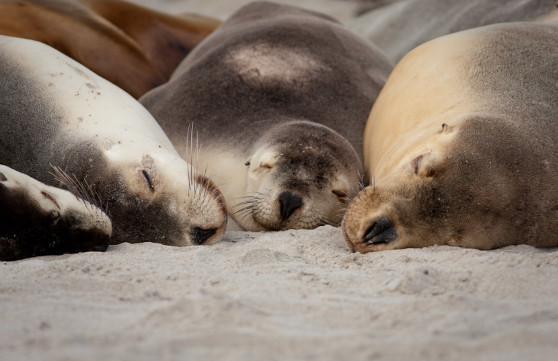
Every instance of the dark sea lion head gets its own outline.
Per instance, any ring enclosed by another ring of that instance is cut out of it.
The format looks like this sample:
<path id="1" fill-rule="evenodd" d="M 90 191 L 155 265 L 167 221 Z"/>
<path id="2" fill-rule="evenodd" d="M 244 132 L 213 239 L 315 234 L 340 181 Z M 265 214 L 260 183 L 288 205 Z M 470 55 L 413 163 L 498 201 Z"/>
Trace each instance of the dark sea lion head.
<path id="1" fill-rule="evenodd" d="M 233 209 L 237 220 L 244 228 L 249 224 L 249 229 L 270 230 L 299 229 L 310 229 L 327 224 L 338 225 L 341 221 L 347 199 L 357 191 L 362 171 L 362 167 L 358 155 L 347 140 L 334 131 L 322 125 L 305 121 L 291 121 L 274 127 L 263 135 L 256 144 L 250 157 L 246 163 L 247 171 L 246 194 Z"/>
<path id="2" fill-rule="evenodd" d="M 2 206 L 0 228 L 0 259 L 5 260 L 11 260 L 40 255 L 70 253 L 90 251 L 103 251 L 107 249 L 112 231 L 111 222 L 105 213 L 95 205 L 83 199 L 78 198 L 68 191 L 46 185 L 30 177 L 4 166 L 0 166 L 0 202 Z"/>

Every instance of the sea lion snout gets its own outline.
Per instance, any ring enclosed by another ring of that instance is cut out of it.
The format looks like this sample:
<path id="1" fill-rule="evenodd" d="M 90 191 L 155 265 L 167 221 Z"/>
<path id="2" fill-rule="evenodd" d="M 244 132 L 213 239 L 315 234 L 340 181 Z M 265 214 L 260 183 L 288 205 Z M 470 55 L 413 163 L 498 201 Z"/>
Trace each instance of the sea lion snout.
<path id="1" fill-rule="evenodd" d="M 73 241 L 67 243 L 68 252 L 70 253 L 77 252 L 102 252 L 106 251 L 110 243 L 111 236 L 101 229 L 93 230 L 79 231 L 68 238 Z"/>
<path id="2" fill-rule="evenodd" d="M 201 245 L 208 241 L 211 237 L 217 233 L 218 229 L 218 228 L 203 229 L 199 227 L 193 227 L 191 231 L 190 232 L 190 237 L 192 244 L 197 245 Z"/>
<path id="3" fill-rule="evenodd" d="M 394 223 L 390 217 L 384 215 L 380 217 L 373 221 L 370 227 L 366 231 L 363 236 L 363 242 L 373 245 L 384 244 L 388 244 L 394 241 L 398 238 L 398 233 Z"/>
<path id="4" fill-rule="evenodd" d="M 303 200 L 301 196 L 288 190 L 283 192 L 279 195 L 278 199 L 280 203 L 280 208 L 281 218 L 284 222 L 291 216 L 296 209 L 300 208 L 303 204 Z"/>

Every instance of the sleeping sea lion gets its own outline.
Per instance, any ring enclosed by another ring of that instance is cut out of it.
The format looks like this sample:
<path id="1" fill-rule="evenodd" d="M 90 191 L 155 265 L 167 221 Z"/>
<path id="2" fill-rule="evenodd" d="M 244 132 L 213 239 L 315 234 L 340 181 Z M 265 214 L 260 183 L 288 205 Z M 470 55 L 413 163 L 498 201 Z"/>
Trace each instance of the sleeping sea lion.
<path id="1" fill-rule="evenodd" d="M 0 261 L 10 261 L 34 256 L 91 251 L 104 251 L 108 247 L 112 228 L 110 220 L 104 212 L 93 203 L 87 201 L 88 197 L 80 199 L 68 191 L 46 185 L 28 176 L 0 164 Z"/>
<path id="2" fill-rule="evenodd" d="M 57 49 L 138 98 L 148 90 L 167 81 L 173 71 L 183 58 L 202 40 L 220 24 L 218 20 L 194 14 L 186 14 L 182 16 L 171 16 L 120 0 L 0 0 L 0 34 L 40 41 Z"/>
<path id="3" fill-rule="evenodd" d="M 125 92 L 58 51 L 39 42 L 18 38 L 0 36 L 0 135 L 0 162 L 48 185 L 59 186 L 51 174 L 51 165 L 57 166 L 80 182 L 86 182 L 93 187 L 102 202 L 106 205 L 113 224 L 112 243 L 149 241 L 172 245 L 209 244 L 221 238 L 226 225 L 226 209 L 220 192 L 208 178 L 195 172 L 191 166 L 179 156 L 158 124 L 139 103 Z"/>
<path id="4" fill-rule="evenodd" d="M 392 66 L 374 46 L 351 33 L 329 17 L 294 7 L 264 2 L 254 2 L 240 9 L 186 57 L 168 82 L 144 95 L 140 100 L 159 122 L 181 155 L 187 159 L 191 157 L 190 147 L 186 145 L 188 130 L 193 127 L 201 147 L 198 164 L 216 183 L 223 192 L 233 218 L 246 230 L 280 230 L 292 228 L 314 228 L 324 224 L 337 225 L 341 222 L 345 199 L 352 195 L 362 176 L 361 152 L 362 134 L 369 111 Z"/>
<path id="5" fill-rule="evenodd" d="M 438 245 L 449 245 L 486 249 L 518 244 L 546 247 L 558 245 L 558 70 L 558 23 L 507 23 L 479 28 L 442 37 L 417 47 L 401 60 L 394 70 L 372 109 L 366 128 L 364 142 L 365 168 L 373 184 L 364 189 L 349 206 L 343 224 L 343 232 L 350 248 L 363 253 L 377 250 Z"/>

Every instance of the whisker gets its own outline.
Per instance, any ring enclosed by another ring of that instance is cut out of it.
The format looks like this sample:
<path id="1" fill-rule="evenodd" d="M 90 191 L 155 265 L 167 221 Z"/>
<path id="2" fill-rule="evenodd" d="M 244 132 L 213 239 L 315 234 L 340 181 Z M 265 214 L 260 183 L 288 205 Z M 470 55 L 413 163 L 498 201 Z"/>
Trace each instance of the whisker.
<path id="1" fill-rule="evenodd" d="M 79 200 L 89 209 L 93 206 L 108 215 L 109 215 L 108 204 L 104 204 L 100 196 L 96 191 L 93 184 L 89 184 L 86 179 L 80 181 L 75 174 L 71 174 L 71 175 L 57 166 L 50 164 L 50 165 L 54 172 L 49 172 L 57 182 L 64 186 Z"/>
<path id="2" fill-rule="evenodd" d="M 338 225 L 337 222 L 335 222 L 330 219 L 326 217 L 327 218 L 323 218 L 320 220 L 323 226 L 324 225 L 336 226 Z"/>

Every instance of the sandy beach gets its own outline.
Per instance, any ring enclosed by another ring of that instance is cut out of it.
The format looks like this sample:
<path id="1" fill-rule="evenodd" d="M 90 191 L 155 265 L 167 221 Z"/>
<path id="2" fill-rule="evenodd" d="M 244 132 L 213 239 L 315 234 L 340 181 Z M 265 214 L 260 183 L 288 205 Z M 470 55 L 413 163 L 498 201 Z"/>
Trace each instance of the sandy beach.
<path id="1" fill-rule="evenodd" d="M 179 248 L 150 243 L 112 245 L 107 252 L 38 257 L 14 262 L 0 262 L 0 361 L 124 360 L 414 360 L 552 360 L 558 356 L 558 249 L 538 249 L 527 246 L 514 246 L 488 251 L 442 246 L 365 254 L 351 254 L 338 227 L 325 226 L 318 229 L 263 233 L 231 231 L 216 245 Z M 247 1 L 169 0 L 135 0 L 140 3 L 172 13 L 195 12 L 223 19 Z M 359 6 L 357 1 L 326 0 L 284 1 L 319 10 L 347 22 Z"/>
<path id="2" fill-rule="evenodd" d="M 177 248 L 150 243 L 112 246 L 107 252 L 43 257 L 1 264 L 0 313 L 0 360 L 366 360 L 551 360 L 558 350 L 558 255 L 555 249 L 537 249 L 527 246 L 515 246 L 492 251 L 481 251 L 443 246 L 421 249 L 410 249 L 361 255 L 349 253 L 338 228 L 327 226 L 311 231 L 291 231 L 271 233 L 229 232 L 223 241 L 213 246 Z"/>

